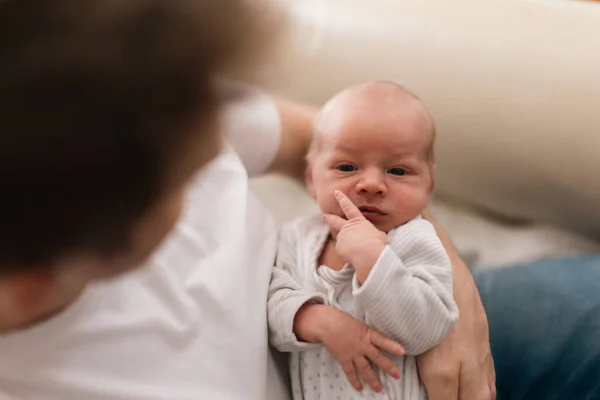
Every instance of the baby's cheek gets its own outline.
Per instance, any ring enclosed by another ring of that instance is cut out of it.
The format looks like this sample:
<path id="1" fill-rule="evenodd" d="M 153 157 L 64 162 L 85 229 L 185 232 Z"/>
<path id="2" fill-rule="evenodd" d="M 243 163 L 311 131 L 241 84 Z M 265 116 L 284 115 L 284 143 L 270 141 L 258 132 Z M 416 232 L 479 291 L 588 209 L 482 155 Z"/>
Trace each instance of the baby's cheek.
<path id="1" fill-rule="evenodd" d="M 337 209 L 339 209 L 339 206 L 334 198 L 333 194 L 324 193 L 320 193 L 317 197 L 317 201 L 320 208 L 322 212 L 327 213 L 334 214 L 338 214 Z"/>
<path id="2" fill-rule="evenodd" d="M 421 214 L 423 210 L 427 207 L 429 200 L 429 194 L 425 191 L 418 191 L 413 194 L 413 197 L 411 203 L 412 213 L 415 217 Z"/>
<path id="3" fill-rule="evenodd" d="M 337 201 L 333 195 L 333 190 L 330 195 L 329 193 L 326 194 L 320 194 L 318 201 L 321 212 L 331 214 L 342 216 L 344 214 Z"/>
<path id="4" fill-rule="evenodd" d="M 322 212 L 338 215 L 343 215 L 342 211 L 337 201 L 334 196 L 334 191 L 339 190 L 341 191 L 351 198 L 351 190 L 342 182 L 330 179 L 321 181 L 317 193 L 317 201 Z"/>
<path id="5" fill-rule="evenodd" d="M 406 217 L 411 219 L 419 215 L 426 206 L 428 202 L 428 196 L 425 191 L 414 188 L 407 188 L 400 193 L 399 193 L 396 200 L 397 204 L 397 209 Z"/>

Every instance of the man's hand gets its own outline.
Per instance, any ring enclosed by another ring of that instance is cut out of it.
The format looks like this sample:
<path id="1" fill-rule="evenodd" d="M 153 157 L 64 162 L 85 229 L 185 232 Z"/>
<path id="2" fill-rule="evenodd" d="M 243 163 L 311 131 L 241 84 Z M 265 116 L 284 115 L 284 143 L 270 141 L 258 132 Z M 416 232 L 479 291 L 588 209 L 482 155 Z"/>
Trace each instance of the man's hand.
<path id="1" fill-rule="evenodd" d="M 461 317 L 453 330 L 442 343 L 417 358 L 418 367 L 430 400 L 492 400 L 496 398 L 495 377 L 493 362 L 490 351 L 487 325 L 471 319 L 463 318 L 466 309 L 461 308 Z M 485 321 L 485 316 L 479 315 L 477 317 Z"/>
<path id="2" fill-rule="evenodd" d="M 452 261 L 454 294 L 460 313 L 459 321 L 452 331 L 440 344 L 417 358 L 419 370 L 430 400 L 492 400 L 496 398 L 495 379 L 495 372 L 489 344 L 489 329 L 484 309 L 474 282 L 467 268 L 454 248 L 447 234 L 425 213 L 424 217 L 433 223 Z"/>
<path id="3" fill-rule="evenodd" d="M 398 356 L 404 355 L 404 350 L 402 346 L 381 334 L 369 328 L 366 324 L 343 311 L 329 306 L 314 304 L 309 304 L 304 306 L 298 311 L 296 324 L 301 323 L 298 319 L 307 319 L 301 314 L 312 311 L 318 320 L 311 323 L 314 333 L 311 341 L 321 342 L 335 359 L 339 362 L 351 385 L 358 391 L 363 391 L 363 386 L 359 377 L 377 393 L 383 389 L 380 380 L 370 364 L 372 363 L 394 378 L 399 379 L 401 375 L 399 368 L 387 357 L 382 354 L 382 350 Z M 296 335 L 300 337 L 298 330 L 300 329 L 295 329 Z"/>
<path id="4" fill-rule="evenodd" d="M 332 234 L 336 239 L 336 250 L 342 259 L 352 265 L 356 271 L 358 281 L 361 285 L 366 279 L 371 269 L 377 260 L 387 244 L 387 235 L 383 232 L 379 230 L 369 221 L 364 217 L 360 211 L 350 200 L 345 194 L 338 190 L 335 190 L 334 195 L 347 219 L 331 214 L 324 214 L 324 221 L 332 228 Z"/>

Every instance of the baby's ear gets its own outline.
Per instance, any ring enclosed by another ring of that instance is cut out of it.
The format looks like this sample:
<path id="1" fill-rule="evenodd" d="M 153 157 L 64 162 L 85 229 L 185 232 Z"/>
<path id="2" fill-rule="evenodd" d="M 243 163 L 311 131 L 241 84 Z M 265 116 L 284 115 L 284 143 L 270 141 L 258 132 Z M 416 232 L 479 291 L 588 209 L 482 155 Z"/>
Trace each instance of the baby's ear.
<path id="1" fill-rule="evenodd" d="M 310 161 L 309 161 L 305 170 L 305 179 L 308 191 L 311 197 L 316 200 L 316 195 L 312 174 L 312 166 Z"/>
<path id="2" fill-rule="evenodd" d="M 435 189 L 436 177 L 437 165 L 435 164 L 431 164 L 430 167 L 430 173 L 431 179 L 430 186 L 428 192 L 429 196 L 431 197 L 433 194 Z"/>

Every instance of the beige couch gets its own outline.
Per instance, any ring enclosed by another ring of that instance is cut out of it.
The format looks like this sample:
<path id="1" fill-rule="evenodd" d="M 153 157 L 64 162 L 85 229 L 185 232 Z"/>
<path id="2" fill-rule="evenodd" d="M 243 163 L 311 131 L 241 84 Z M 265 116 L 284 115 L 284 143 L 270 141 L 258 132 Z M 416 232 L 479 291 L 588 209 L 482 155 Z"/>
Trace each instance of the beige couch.
<path id="1" fill-rule="evenodd" d="M 432 113 L 439 131 L 437 147 L 438 179 L 438 201 L 435 208 L 466 253 L 475 253 L 473 264 L 490 265 L 549 256 L 598 251 L 598 244 L 589 239 L 600 237 L 600 3 L 553 0 L 321 0 L 279 0 L 289 16 L 289 27 L 276 61 L 258 78 L 273 91 L 297 100 L 319 105 L 335 92 L 352 83 L 376 79 L 389 79 L 403 84 L 422 98 Z M 255 190 L 284 218 L 313 210 L 313 205 L 286 182 L 264 180 L 254 183 Z M 478 209 L 519 221 L 536 221 L 534 225 L 515 224 L 479 215 Z M 283 204 L 290 199 L 295 200 L 294 208 Z"/>

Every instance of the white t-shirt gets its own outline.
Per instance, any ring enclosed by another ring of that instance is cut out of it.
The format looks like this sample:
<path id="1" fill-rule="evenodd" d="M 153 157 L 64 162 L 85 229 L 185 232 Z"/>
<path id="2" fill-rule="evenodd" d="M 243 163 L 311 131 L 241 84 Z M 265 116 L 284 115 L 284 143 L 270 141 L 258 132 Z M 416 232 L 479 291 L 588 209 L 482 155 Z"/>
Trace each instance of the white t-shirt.
<path id="1" fill-rule="evenodd" d="M 248 189 L 248 173 L 260 173 L 272 160 L 279 146 L 280 126 L 277 110 L 269 97 L 257 93 L 227 109 L 226 121 L 229 144 L 218 158 L 202 171 L 190 186 L 185 213 L 177 227 L 146 267 L 111 281 L 90 285 L 79 299 L 61 314 L 29 329 L 0 335 L 0 399 L 87 400 L 129 399 L 144 400 L 241 400 L 288 399 L 287 391 L 268 349 L 266 305 L 268 286 L 276 249 L 276 224 L 267 211 Z"/>

